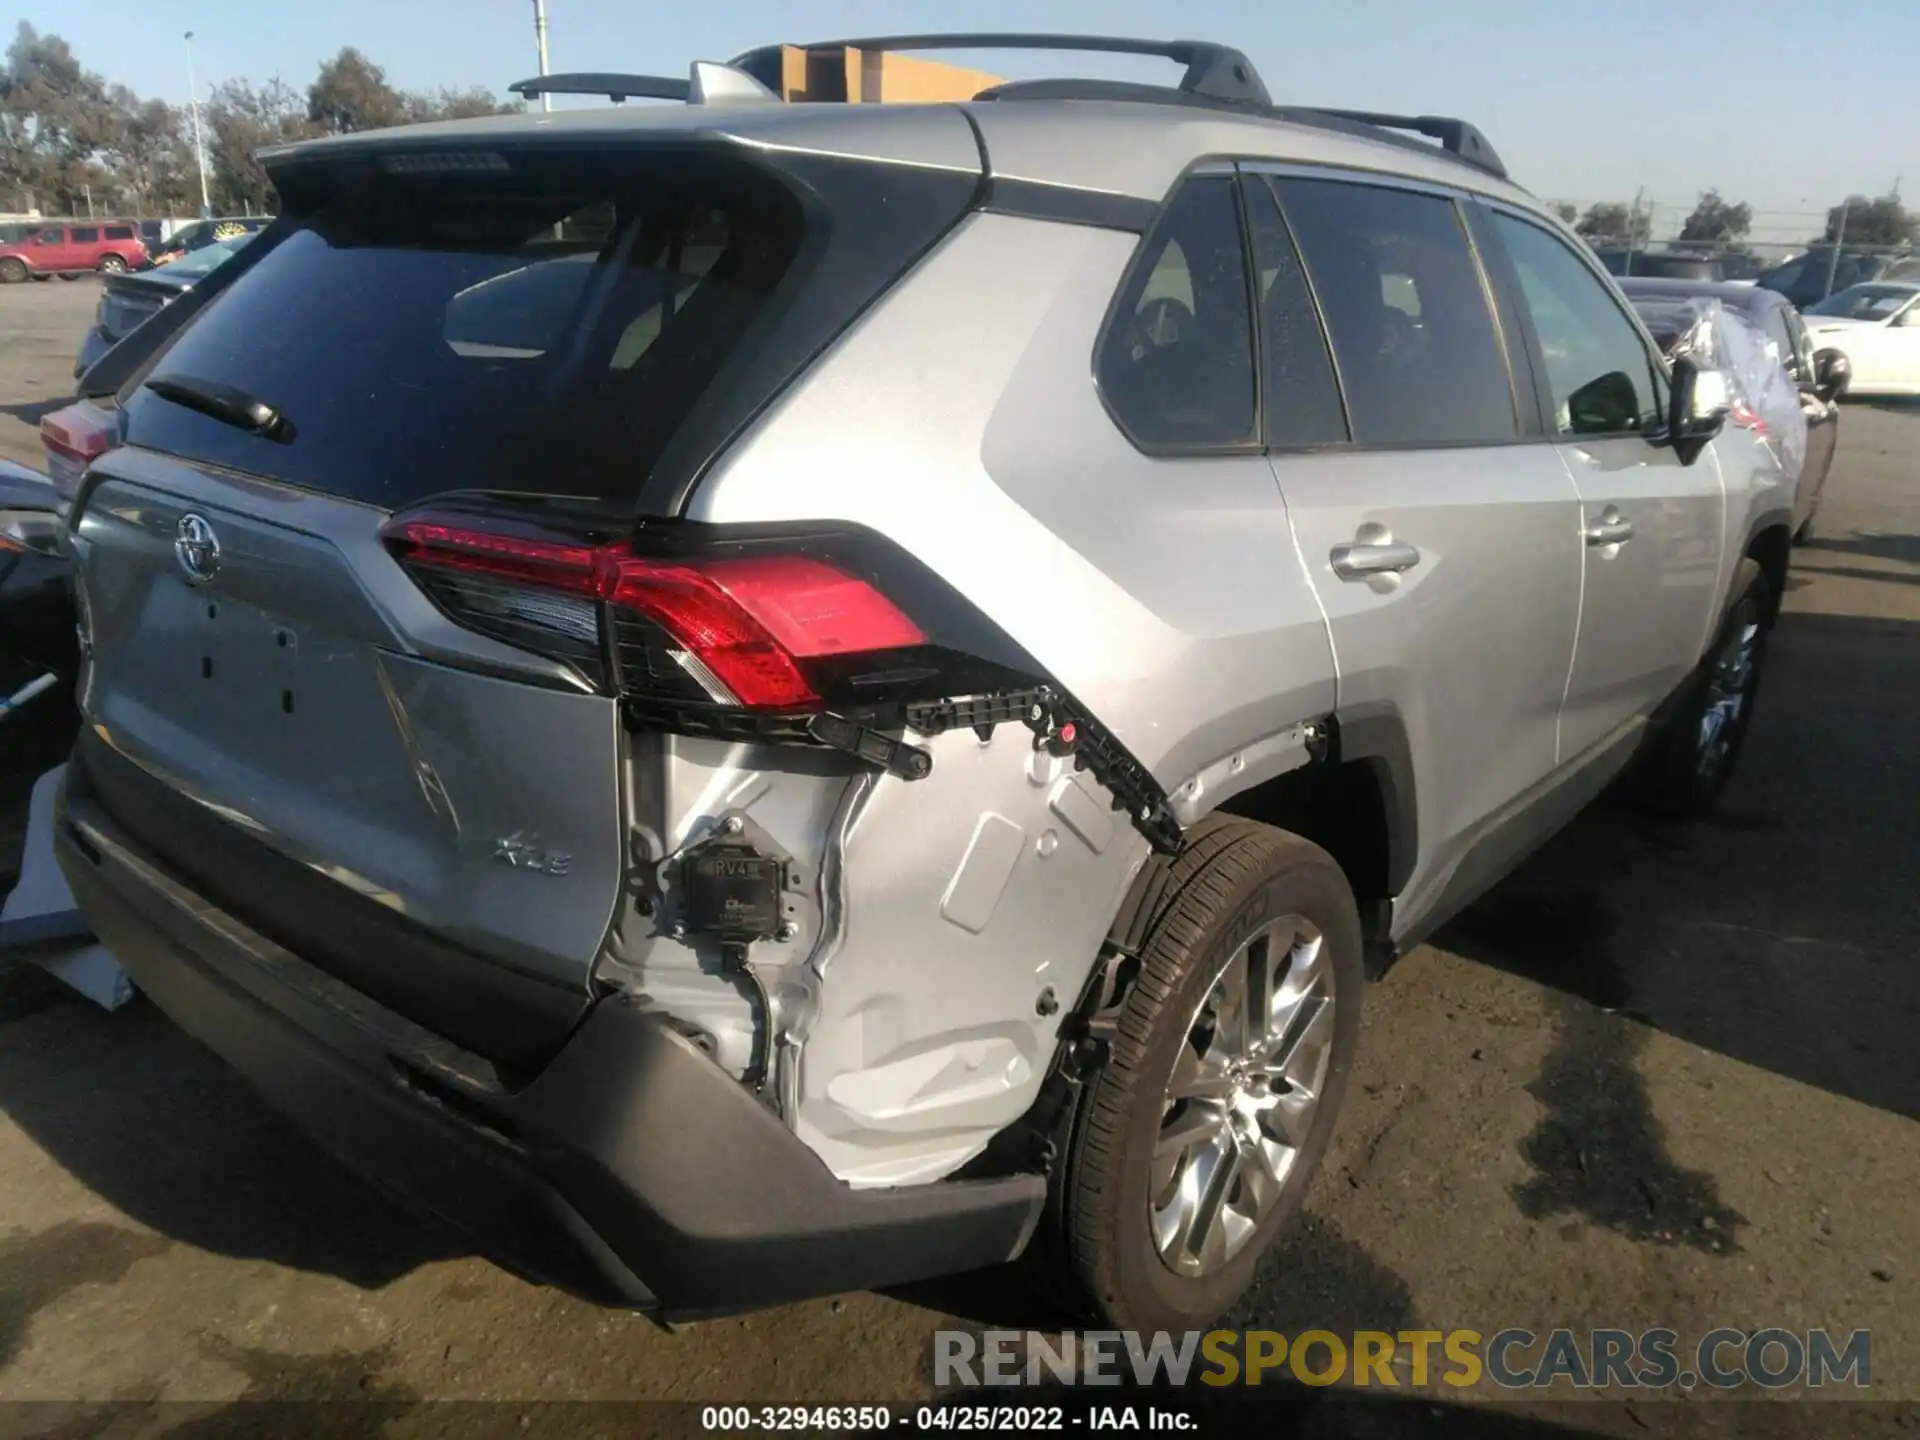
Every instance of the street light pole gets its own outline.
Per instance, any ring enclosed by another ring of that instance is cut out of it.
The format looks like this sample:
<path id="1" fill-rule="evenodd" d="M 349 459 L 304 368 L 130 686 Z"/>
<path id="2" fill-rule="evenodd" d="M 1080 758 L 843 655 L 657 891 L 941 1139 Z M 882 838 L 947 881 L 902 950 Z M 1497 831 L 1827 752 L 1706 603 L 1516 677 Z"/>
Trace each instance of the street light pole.
<path id="1" fill-rule="evenodd" d="M 198 103 L 197 82 L 194 69 L 192 43 L 195 31 L 186 31 L 184 37 L 189 74 L 190 92 L 190 101 L 201 202 L 201 218 L 211 217 L 212 211 L 208 189 L 206 158 Z"/>
<path id="2" fill-rule="evenodd" d="M 538 74 L 543 77 L 549 75 L 548 46 L 548 31 L 545 0 L 533 0 L 534 18 L 538 57 Z M 543 92 L 540 98 L 543 110 L 550 111 L 552 107 L 551 95 Z"/>
<path id="3" fill-rule="evenodd" d="M 1830 297 L 1833 292 L 1842 245 L 1844 244 L 1850 209 L 1850 199 L 1843 202 L 1839 215 L 1834 243 L 1831 251 L 1824 290 L 1823 299 Z"/>

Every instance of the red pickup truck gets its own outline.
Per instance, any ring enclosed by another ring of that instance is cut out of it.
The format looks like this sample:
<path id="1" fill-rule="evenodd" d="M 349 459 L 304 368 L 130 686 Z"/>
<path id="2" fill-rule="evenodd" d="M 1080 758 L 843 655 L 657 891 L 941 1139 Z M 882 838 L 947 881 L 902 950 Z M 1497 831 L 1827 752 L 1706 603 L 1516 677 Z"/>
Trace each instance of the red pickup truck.
<path id="1" fill-rule="evenodd" d="M 39 226 L 18 243 L 0 244 L 0 283 L 15 283 L 56 274 L 66 278 L 92 271 L 115 273 L 137 269 L 147 261 L 147 252 L 136 225 L 131 222 L 89 221 L 52 223 Z"/>

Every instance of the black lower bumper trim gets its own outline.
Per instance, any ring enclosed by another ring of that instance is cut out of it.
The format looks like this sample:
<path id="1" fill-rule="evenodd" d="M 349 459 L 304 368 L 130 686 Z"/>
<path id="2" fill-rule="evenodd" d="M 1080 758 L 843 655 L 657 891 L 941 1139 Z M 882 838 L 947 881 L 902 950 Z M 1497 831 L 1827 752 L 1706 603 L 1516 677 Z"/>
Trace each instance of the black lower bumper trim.
<path id="1" fill-rule="evenodd" d="M 506 1267 L 597 1300 L 683 1317 L 733 1312 L 827 1293 L 900 1284 L 1004 1262 L 1024 1248 L 1045 1196 L 1038 1175 L 855 1191 L 838 1180 L 777 1117 L 684 1038 L 622 999 L 601 1001 L 541 1074 L 517 1090 L 502 1084 L 492 1066 L 379 1005 L 207 904 L 133 844 L 90 796 L 63 792 L 56 810 L 56 855 L 82 910 L 137 985 L 183 1028 L 229 1061 L 327 1148 L 378 1185 L 450 1222 Z"/>

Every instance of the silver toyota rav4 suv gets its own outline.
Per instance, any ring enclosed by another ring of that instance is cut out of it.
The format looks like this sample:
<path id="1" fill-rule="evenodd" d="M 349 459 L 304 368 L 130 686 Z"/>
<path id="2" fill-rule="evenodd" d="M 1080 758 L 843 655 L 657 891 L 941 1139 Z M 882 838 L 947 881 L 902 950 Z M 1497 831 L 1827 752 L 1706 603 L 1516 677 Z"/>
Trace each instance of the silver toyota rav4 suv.
<path id="1" fill-rule="evenodd" d="M 1641 795 L 1675 812 L 1710 805 L 1739 749 L 1787 560 L 1791 489 L 1719 374 L 1664 362 L 1600 266 L 1463 122 L 1275 107 L 1243 56 L 1215 45 L 1085 41 L 1184 63 L 1179 85 L 1018 81 L 962 103 L 894 107 L 779 102 L 776 50 L 622 90 L 686 103 L 574 109 L 324 139 L 267 155 L 284 211 L 264 235 L 87 374 L 123 442 L 93 463 L 73 508 L 87 717 L 56 824 L 63 869 L 91 921 L 148 996 L 356 1169 L 460 1228 L 507 1267 L 608 1302 L 689 1317 L 1023 1260 L 1084 1312 L 1117 1325 L 1184 1330 L 1230 1306 L 1312 1182 L 1354 1062 L 1364 984 L 1631 767 Z"/>

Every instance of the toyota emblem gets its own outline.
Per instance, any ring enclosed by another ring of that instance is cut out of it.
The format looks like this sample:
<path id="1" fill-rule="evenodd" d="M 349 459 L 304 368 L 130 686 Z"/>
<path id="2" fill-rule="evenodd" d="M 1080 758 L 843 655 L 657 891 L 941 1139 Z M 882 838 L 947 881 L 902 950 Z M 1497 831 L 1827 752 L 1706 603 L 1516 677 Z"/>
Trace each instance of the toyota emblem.
<path id="1" fill-rule="evenodd" d="M 209 521 L 198 513 L 189 512 L 181 516 L 176 526 L 174 548 L 177 561 L 190 584 L 206 584 L 214 578 L 220 566 L 221 552 L 219 541 Z"/>

